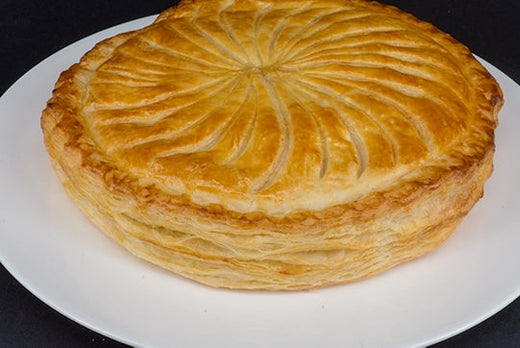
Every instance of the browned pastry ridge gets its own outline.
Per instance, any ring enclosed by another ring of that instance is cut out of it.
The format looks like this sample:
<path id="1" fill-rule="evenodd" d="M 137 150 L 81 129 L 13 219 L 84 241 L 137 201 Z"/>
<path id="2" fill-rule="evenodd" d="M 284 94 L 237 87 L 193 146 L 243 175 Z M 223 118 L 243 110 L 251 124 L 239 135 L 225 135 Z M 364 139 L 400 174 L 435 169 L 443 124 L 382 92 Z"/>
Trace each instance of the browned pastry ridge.
<path id="1" fill-rule="evenodd" d="M 308 289 L 362 279 L 427 253 L 445 240 L 483 194 L 483 185 L 492 172 L 494 133 L 503 97 L 499 85 L 467 48 L 433 26 L 395 8 L 362 0 L 272 1 L 195 1 L 184 1 L 160 14 L 154 23 L 142 29 L 117 35 L 96 45 L 60 77 L 41 119 L 44 139 L 54 169 L 75 202 L 98 227 L 132 253 L 183 276 L 211 286 L 250 289 Z"/>

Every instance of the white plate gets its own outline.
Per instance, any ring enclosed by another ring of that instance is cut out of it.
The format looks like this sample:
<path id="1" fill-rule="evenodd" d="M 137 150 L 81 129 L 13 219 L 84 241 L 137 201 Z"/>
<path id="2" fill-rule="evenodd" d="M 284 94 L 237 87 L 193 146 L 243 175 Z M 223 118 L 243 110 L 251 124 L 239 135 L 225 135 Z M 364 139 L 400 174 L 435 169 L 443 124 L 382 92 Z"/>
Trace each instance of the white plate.
<path id="1" fill-rule="evenodd" d="M 486 186 L 486 194 L 450 239 L 428 255 L 365 281 L 308 292 L 277 293 L 234 291 L 212 289 L 180 278 L 136 258 L 115 244 L 92 226 L 69 199 L 52 171 L 43 146 L 39 123 L 40 113 L 60 72 L 76 61 L 99 40 L 119 32 L 141 27 L 151 22 L 151 16 L 106 30 L 73 44 L 42 62 L 17 81 L 0 99 L 0 261 L 25 287 L 53 308 L 85 326 L 123 342 L 144 346 L 196 346 L 210 343 L 214 346 L 283 346 L 314 347 L 325 343 L 329 347 L 419 346 L 434 343 L 465 330 L 497 312 L 520 295 L 520 232 L 520 165 L 518 161 L 520 118 L 520 87 L 498 70 L 486 63 L 503 88 L 506 102 L 500 116 L 494 174 Z"/>

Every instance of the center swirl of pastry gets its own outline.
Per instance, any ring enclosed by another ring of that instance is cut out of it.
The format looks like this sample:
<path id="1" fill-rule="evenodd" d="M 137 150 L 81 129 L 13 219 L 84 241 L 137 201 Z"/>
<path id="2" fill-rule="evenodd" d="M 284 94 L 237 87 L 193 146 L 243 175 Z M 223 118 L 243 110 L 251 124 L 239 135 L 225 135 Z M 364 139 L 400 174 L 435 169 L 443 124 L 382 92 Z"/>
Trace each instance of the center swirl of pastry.
<path id="1" fill-rule="evenodd" d="M 279 75 L 279 74 L 284 72 L 283 70 L 278 68 L 277 66 L 271 65 L 268 66 L 262 65 L 258 66 L 245 66 L 242 71 L 246 74 L 257 74 L 262 76 L 267 77 L 271 75 Z"/>

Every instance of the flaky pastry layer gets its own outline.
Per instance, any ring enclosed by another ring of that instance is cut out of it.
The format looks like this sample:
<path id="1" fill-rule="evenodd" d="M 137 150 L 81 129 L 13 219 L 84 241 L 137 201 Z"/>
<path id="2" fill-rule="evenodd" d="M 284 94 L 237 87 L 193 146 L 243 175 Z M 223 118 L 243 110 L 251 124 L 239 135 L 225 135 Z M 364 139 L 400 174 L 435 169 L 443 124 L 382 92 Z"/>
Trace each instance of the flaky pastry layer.
<path id="1" fill-rule="evenodd" d="M 95 224 L 134 254 L 184 276 L 212 286 L 254 289 L 307 289 L 362 279 L 428 252 L 444 241 L 483 194 L 483 185 L 492 172 L 494 133 L 502 98 L 499 85 L 464 46 L 436 28 L 390 6 L 364 1 L 194 1 L 184 1 L 161 14 L 151 26 L 102 41 L 60 77 L 40 121 L 53 167 L 70 195 Z"/>

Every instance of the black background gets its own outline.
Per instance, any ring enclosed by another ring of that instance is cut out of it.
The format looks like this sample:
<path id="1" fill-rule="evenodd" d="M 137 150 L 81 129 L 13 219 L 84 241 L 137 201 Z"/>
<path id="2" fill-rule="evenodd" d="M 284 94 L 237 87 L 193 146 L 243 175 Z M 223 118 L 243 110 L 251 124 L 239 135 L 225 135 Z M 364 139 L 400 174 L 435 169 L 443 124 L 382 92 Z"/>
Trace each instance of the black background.
<path id="1" fill-rule="evenodd" d="M 47 2 L 28 0 L 0 0 L 0 96 L 29 69 L 58 50 L 88 35 L 117 24 L 141 17 L 158 13 L 172 5 L 175 1 L 155 0 L 141 1 L 115 0 L 101 0 L 79 1 L 56 0 Z M 390 0 L 385 2 L 396 6 L 434 24 L 471 48 L 473 52 L 493 64 L 520 84 L 520 1 L 514 0 L 491 1 L 487 0 L 438 0 L 434 1 Z M 111 346 L 117 347 L 122 345 L 87 329 L 62 316 L 41 302 L 24 288 L 0 265 L 0 346 L 50 346 L 54 347 Z M 465 332 L 436 345 L 436 347 L 520 347 L 520 298 L 493 317 Z"/>

